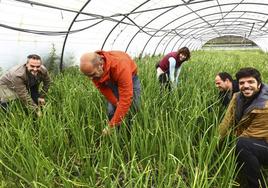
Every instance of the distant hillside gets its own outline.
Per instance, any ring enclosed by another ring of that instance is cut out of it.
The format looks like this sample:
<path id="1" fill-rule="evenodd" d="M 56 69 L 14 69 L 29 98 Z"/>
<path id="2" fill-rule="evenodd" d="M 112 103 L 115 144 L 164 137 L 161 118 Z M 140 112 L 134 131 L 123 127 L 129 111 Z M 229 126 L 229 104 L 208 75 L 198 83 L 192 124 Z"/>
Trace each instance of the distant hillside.
<path id="1" fill-rule="evenodd" d="M 237 36 L 222 36 L 224 37 L 219 37 L 208 41 L 204 46 L 222 45 L 236 45 L 241 44 L 239 45 L 253 46 L 257 46 L 254 42 L 245 38 Z"/>

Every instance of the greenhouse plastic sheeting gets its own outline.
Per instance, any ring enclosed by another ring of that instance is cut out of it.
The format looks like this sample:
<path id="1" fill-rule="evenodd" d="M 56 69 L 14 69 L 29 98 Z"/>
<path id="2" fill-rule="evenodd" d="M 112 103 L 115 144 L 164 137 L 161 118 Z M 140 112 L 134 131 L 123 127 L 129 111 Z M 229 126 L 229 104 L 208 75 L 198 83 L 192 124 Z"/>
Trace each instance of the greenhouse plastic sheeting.
<path id="1" fill-rule="evenodd" d="M 24 62 L 27 55 L 31 53 L 36 53 L 41 55 L 49 53 L 54 44 L 57 53 L 61 58 L 61 63 L 68 54 L 72 54 L 78 63 L 80 55 L 84 52 L 99 50 L 120 50 L 125 51 L 132 56 L 138 56 L 164 54 L 170 51 L 176 50 L 181 47 L 186 46 L 193 50 L 198 50 L 208 41 L 214 38 L 229 35 L 240 36 L 253 41 L 264 51 L 268 51 L 267 29 L 268 15 L 267 11 L 268 5 L 268 1 L 258 0 L 147 0 L 93 0 L 89 1 L 81 0 L 37 0 L 33 1 L 27 0 L 0 0 L 0 35 L 1 45 L 0 58 L 1 62 L 0 66 L 5 69 L 12 65 Z"/>

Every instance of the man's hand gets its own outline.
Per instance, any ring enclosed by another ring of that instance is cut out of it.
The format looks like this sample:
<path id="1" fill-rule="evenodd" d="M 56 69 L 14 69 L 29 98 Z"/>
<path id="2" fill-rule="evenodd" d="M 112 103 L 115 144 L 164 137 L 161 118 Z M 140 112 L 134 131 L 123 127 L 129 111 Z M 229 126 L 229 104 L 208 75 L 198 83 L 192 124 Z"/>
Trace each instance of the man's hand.
<path id="1" fill-rule="evenodd" d="M 40 97 L 39 99 L 38 97 L 38 105 L 41 106 L 45 105 L 45 99 Z"/>
<path id="2" fill-rule="evenodd" d="M 113 128 L 112 128 L 108 126 L 106 126 L 102 131 L 102 135 L 104 136 L 109 135 L 113 132 Z"/>
<path id="3" fill-rule="evenodd" d="M 40 109 L 36 112 L 37 117 L 40 118 L 42 115 L 42 113 Z"/>

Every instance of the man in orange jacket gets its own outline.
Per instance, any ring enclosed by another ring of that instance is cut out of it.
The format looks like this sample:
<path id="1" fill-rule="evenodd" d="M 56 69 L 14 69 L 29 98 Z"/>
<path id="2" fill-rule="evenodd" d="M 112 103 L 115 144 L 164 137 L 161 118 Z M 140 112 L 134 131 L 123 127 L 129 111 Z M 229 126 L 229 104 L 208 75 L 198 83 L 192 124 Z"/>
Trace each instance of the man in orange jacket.
<path id="1" fill-rule="evenodd" d="M 108 102 L 108 113 L 109 121 L 108 125 L 103 130 L 104 135 L 111 133 L 111 128 L 116 126 L 120 126 L 121 122 L 128 112 L 131 106 L 133 107 L 136 112 L 139 104 L 140 94 L 140 82 L 137 75 L 137 66 L 128 54 L 120 51 L 97 51 L 83 54 L 80 59 L 80 69 L 82 73 L 91 79 L 98 90 L 104 95 Z"/>

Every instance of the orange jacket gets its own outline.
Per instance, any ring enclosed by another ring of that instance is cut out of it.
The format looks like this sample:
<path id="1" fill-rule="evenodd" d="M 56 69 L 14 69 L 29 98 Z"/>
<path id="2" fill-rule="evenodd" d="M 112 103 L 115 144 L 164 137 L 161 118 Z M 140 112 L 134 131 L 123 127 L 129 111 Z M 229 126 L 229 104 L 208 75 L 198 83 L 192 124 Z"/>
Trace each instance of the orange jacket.
<path id="1" fill-rule="evenodd" d="M 120 124 L 120 123 L 127 113 L 131 105 L 133 96 L 133 86 L 132 77 L 137 74 L 137 66 L 130 56 L 123 52 L 119 51 L 96 51 L 104 60 L 104 72 L 102 76 L 99 80 L 93 80 L 95 85 L 106 98 L 109 102 L 116 106 L 116 110 L 112 119 L 110 121 L 108 126 L 113 127 Z M 118 86 L 119 97 L 119 101 L 115 96 L 112 91 L 107 85 L 108 81 L 114 83 Z"/>

